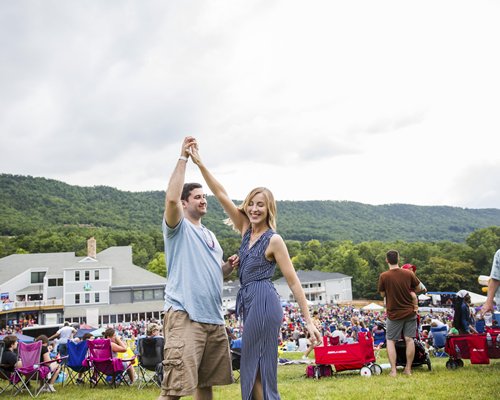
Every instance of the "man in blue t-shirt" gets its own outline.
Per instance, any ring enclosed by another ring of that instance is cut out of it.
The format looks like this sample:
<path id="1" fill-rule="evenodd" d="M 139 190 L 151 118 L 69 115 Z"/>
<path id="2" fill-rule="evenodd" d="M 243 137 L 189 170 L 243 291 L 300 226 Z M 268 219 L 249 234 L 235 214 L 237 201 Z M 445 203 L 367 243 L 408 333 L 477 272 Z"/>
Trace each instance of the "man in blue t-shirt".
<path id="1" fill-rule="evenodd" d="M 196 145 L 196 140 L 192 137 L 186 137 L 183 142 L 180 156 L 172 175 L 166 192 L 163 228 L 167 268 L 167 282 L 165 290 L 165 298 L 163 330 L 165 339 L 164 370 L 161 392 L 159 400 L 173 400 L 196 393 L 196 399 L 212 399 L 212 386 L 229 384 L 233 382 L 230 352 L 222 310 L 222 294 L 223 278 L 231 273 L 238 264 L 238 258 L 235 254 L 223 263 L 223 252 L 214 234 L 201 223 L 201 219 L 207 212 L 207 201 L 201 185 L 197 183 L 184 183 L 186 167 L 191 147 Z"/>
<path id="2" fill-rule="evenodd" d="M 494 300 L 498 308 L 500 305 L 500 248 L 495 254 L 493 261 L 490 275 L 490 279 L 488 285 L 487 299 L 481 310 L 482 315 L 487 312 L 493 312 L 494 306 Z"/>

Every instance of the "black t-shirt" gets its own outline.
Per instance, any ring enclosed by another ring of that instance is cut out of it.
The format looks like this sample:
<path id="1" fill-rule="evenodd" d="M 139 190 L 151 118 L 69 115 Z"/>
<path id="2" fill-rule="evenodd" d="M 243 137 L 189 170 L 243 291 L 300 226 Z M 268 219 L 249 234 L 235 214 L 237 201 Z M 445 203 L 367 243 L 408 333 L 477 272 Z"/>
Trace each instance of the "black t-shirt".
<path id="1" fill-rule="evenodd" d="M 41 349 L 40 362 L 44 362 L 44 354 L 48 352 L 48 347 L 46 346 L 42 346 Z"/>
<path id="2" fill-rule="evenodd" d="M 2 369 L 8 372 L 13 372 L 15 368 L 15 365 L 18 359 L 17 354 L 10 350 L 5 350 L 2 355 L 1 364 L 3 364 L 3 368 Z"/>

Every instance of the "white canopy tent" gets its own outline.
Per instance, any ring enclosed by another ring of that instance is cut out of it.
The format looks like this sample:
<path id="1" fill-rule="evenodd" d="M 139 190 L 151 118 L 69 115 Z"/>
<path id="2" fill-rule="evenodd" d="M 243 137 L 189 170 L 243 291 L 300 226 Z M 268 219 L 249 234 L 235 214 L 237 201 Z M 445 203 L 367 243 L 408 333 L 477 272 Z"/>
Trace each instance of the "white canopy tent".
<path id="1" fill-rule="evenodd" d="M 487 296 L 484 296 L 470 291 L 466 291 L 469 293 L 471 300 L 471 304 L 474 305 L 481 305 L 485 303 L 487 298 Z"/>
<path id="2" fill-rule="evenodd" d="M 362 310 L 374 310 L 376 311 L 385 309 L 384 308 L 384 307 L 379 305 L 375 303 L 371 303 L 367 305 L 363 307 L 362 306 Z"/>

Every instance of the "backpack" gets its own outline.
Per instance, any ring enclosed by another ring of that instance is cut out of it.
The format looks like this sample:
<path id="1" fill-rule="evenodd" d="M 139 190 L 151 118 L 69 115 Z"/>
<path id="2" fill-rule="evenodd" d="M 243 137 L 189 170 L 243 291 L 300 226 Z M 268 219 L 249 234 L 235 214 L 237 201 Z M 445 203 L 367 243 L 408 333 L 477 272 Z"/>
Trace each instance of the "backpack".
<path id="1" fill-rule="evenodd" d="M 333 370 L 331 366 L 332 365 L 308 365 L 306 368 L 306 377 L 309 378 L 319 379 L 322 377 L 329 377 L 333 376 Z"/>

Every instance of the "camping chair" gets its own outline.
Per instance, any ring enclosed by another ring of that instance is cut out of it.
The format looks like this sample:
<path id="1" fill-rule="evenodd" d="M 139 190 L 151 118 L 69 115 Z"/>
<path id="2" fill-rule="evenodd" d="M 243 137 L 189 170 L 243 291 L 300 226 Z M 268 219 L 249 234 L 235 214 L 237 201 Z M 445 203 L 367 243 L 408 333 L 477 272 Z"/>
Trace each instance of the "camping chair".
<path id="1" fill-rule="evenodd" d="M 432 338 L 433 342 L 432 344 L 433 348 L 432 352 L 435 357 L 448 357 L 448 355 L 445 351 L 446 339 L 447 333 L 447 329 L 446 325 L 439 327 L 431 327 Z"/>
<path id="2" fill-rule="evenodd" d="M 53 360 L 45 362 L 40 362 L 41 354 L 41 349 L 43 344 L 40 340 L 32 343 L 27 343 L 19 342 L 18 349 L 19 357 L 22 361 L 22 367 L 18 368 L 15 368 L 14 376 L 12 378 L 13 382 L 16 386 L 15 396 L 23 390 L 25 390 L 29 393 L 31 397 L 37 397 L 43 389 L 45 385 L 49 383 L 51 370 L 50 368 L 50 364 L 56 362 L 60 362 L 60 360 Z M 34 381 L 37 383 L 38 387 L 31 387 L 30 383 Z"/>
<path id="3" fill-rule="evenodd" d="M 11 386 L 15 388 L 14 384 L 11 378 L 12 378 L 12 373 L 3 367 L 8 367 L 1 364 L 0 365 L 0 382 L 2 382 L 2 385 L 0 387 L 0 394 L 2 393 L 11 387 Z M 5 343 L 2 339 L 2 341 L 0 341 L 0 361 L 2 360 L 3 354 L 5 347 Z"/>
<path id="4" fill-rule="evenodd" d="M 110 339 L 96 339 L 88 342 L 88 355 L 83 365 L 93 369 L 93 375 L 90 380 L 91 382 L 91 387 L 96 387 L 99 381 L 101 381 L 115 389 L 120 383 L 125 383 L 126 385 L 130 385 L 130 383 L 127 379 L 127 372 L 129 368 L 133 368 L 132 364 L 135 360 L 136 357 L 125 359 L 121 359 L 113 356 Z"/>
<path id="5" fill-rule="evenodd" d="M 241 348 L 231 348 L 230 351 L 231 357 L 232 371 L 236 372 L 235 378 L 234 378 L 236 383 L 239 379 L 240 375 L 241 354 Z"/>
<path id="6" fill-rule="evenodd" d="M 385 346 L 386 340 L 386 334 L 385 330 L 381 329 L 380 330 L 376 330 L 373 332 L 374 346 L 378 348 L 381 348 Z"/>
<path id="7" fill-rule="evenodd" d="M 83 363 L 87 356 L 88 350 L 88 343 L 87 340 L 76 343 L 68 340 L 67 347 L 68 357 L 63 369 L 67 379 L 63 381 L 63 385 L 71 383 L 76 384 L 82 383 L 86 381 L 90 381 L 90 366 L 84 366 Z"/>
<path id="8" fill-rule="evenodd" d="M 163 365 L 162 364 L 163 358 L 164 338 L 158 336 L 156 337 L 146 337 L 138 339 L 137 351 L 138 349 L 138 366 L 139 384 L 138 388 L 140 389 L 150 384 L 154 384 L 159 387 L 161 387 Z"/>

